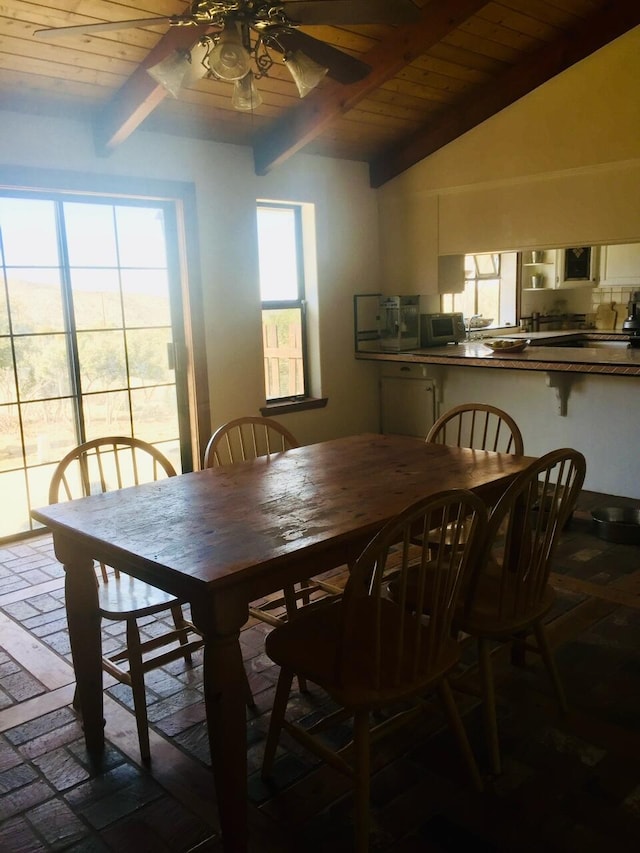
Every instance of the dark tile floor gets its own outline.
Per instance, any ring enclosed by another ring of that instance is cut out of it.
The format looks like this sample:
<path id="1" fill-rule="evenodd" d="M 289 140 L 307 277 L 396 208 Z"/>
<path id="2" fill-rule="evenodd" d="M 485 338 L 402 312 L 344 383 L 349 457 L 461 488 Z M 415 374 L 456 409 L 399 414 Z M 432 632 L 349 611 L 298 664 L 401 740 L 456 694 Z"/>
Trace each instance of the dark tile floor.
<path id="1" fill-rule="evenodd" d="M 542 667 L 534 660 L 524 668 L 512 668 L 505 653 L 496 655 L 504 774 L 489 778 L 477 698 L 460 692 L 458 702 L 487 783 L 483 795 L 471 792 L 451 739 L 436 709 L 418 728 L 399 733 L 376 750 L 372 792 L 373 831 L 370 848 L 381 853 L 528 851 L 635 851 L 640 849 L 640 547 L 607 543 L 591 535 L 590 509 L 599 505 L 635 503 L 585 492 L 572 522 L 563 535 L 553 569 L 559 599 L 550 617 L 550 632 L 571 705 L 569 717 L 559 717 Z M 63 603 L 63 573 L 55 558 L 47 535 L 0 547 L 0 851 L 151 852 L 221 851 L 209 763 L 199 659 L 192 670 L 178 662 L 149 675 L 147 684 L 153 760 L 149 769 L 139 764 L 129 690 L 110 685 L 105 705 L 107 750 L 98 764 L 87 756 L 80 727 L 71 708 L 73 681 Z M 252 625 L 242 632 L 242 646 L 257 707 L 247 715 L 251 845 L 253 851 L 300 851 L 341 853 L 352 849 L 348 782 L 287 741 L 282 745 L 272 784 L 263 784 L 258 773 L 277 673 L 263 652 L 264 625 Z M 294 694 L 292 711 L 302 717 L 316 714 L 327 705 L 319 690 L 313 688 L 308 695 Z M 468 687 L 475 679 L 475 653 L 470 643 L 464 650 L 461 678 Z M 106 633 L 105 644 L 116 640 L 112 625 Z"/>

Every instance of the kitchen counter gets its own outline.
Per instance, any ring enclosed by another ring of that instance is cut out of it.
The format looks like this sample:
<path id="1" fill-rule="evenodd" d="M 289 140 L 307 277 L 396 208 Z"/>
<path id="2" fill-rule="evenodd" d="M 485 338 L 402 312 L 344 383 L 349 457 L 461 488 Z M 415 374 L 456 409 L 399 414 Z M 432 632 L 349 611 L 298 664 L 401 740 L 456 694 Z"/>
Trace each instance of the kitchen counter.
<path id="1" fill-rule="evenodd" d="M 523 352 L 510 354 L 506 353 L 495 353 L 483 344 L 482 340 L 474 340 L 457 344 L 396 353 L 382 352 L 355 352 L 356 359 L 385 362 L 395 362 L 535 371 L 622 375 L 627 376 L 640 376 L 640 348 L 627 348 L 628 333 L 624 335 L 621 331 L 569 330 L 529 333 L 519 332 L 508 335 L 498 335 L 502 338 L 529 339 L 531 343 Z"/>

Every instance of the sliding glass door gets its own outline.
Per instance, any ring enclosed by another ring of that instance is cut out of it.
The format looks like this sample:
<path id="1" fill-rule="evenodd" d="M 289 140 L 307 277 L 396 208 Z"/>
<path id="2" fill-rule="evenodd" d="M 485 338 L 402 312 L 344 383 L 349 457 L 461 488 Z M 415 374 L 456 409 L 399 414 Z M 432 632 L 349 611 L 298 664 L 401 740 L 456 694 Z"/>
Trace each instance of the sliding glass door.
<path id="1" fill-rule="evenodd" d="M 186 395 L 183 359 L 175 356 L 184 350 L 175 213 L 172 203 L 62 195 L 12 192 L 0 195 L 0 502 L 0 539 L 33 530 L 29 509 L 47 504 L 50 476 L 57 461 L 78 442 L 106 435 L 133 435 L 157 445 L 181 471 L 191 457 L 188 407 L 178 403 Z"/>

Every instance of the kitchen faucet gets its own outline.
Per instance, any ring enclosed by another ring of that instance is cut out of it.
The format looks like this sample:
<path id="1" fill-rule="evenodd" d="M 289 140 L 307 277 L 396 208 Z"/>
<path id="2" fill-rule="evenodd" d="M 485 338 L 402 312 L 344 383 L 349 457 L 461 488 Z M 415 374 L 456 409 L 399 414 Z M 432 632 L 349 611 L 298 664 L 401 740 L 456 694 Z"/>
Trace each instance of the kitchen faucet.
<path id="1" fill-rule="evenodd" d="M 466 341 L 471 341 L 471 325 L 472 321 L 481 318 L 483 314 L 475 314 L 468 318 L 467 325 Z"/>

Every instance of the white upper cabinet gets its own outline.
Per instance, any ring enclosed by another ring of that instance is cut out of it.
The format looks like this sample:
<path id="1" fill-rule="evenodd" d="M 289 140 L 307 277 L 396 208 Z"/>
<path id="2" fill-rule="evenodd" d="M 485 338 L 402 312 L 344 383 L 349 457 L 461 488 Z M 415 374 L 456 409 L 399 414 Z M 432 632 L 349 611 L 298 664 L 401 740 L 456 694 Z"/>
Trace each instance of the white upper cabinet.
<path id="1" fill-rule="evenodd" d="M 640 286 L 640 243 L 602 246 L 600 255 L 599 286 Z"/>

